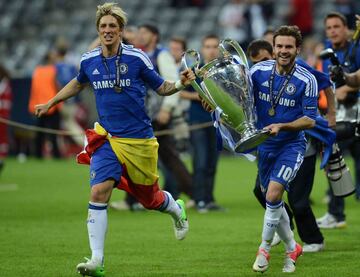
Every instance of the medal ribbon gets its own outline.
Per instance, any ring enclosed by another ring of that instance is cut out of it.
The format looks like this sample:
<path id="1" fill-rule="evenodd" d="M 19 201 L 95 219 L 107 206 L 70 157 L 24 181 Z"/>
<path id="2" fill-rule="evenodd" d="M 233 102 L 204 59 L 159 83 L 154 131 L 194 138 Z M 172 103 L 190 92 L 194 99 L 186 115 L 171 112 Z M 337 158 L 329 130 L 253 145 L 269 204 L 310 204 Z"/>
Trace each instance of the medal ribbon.
<path id="1" fill-rule="evenodd" d="M 273 88 L 274 76 L 275 78 L 276 63 L 275 63 L 272 69 L 271 74 L 269 81 L 269 87 L 270 101 L 271 107 L 275 112 L 275 109 L 278 103 L 279 103 L 280 97 L 281 97 L 291 78 L 295 71 L 295 62 L 291 69 L 289 73 L 289 74 L 286 75 L 286 79 L 285 80 L 282 84 L 280 89 L 278 93 L 275 97 L 275 99 L 274 100 Z"/>
<path id="2" fill-rule="evenodd" d="M 115 64 L 116 68 L 116 75 L 115 88 L 121 89 L 120 84 L 120 68 L 119 63 L 121 58 L 123 47 L 121 47 L 121 42 L 120 44 L 117 52 Z M 106 59 L 103 55 L 103 63 L 109 76 L 109 79 L 111 73 L 106 61 Z"/>

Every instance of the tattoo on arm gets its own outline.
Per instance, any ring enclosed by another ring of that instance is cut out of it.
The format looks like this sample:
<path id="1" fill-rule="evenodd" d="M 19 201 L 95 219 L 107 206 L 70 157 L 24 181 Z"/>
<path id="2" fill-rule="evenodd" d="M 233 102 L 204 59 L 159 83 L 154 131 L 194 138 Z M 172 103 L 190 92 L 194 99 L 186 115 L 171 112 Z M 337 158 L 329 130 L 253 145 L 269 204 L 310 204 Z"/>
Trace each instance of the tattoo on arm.
<path id="1" fill-rule="evenodd" d="M 158 88 L 157 93 L 162 96 L 166 96 L 171 95 L 177 92 L 179 92 L 178 91 L 175 86 L 175 82 L 168 81 L 164 81 L 162 85 Z"/>

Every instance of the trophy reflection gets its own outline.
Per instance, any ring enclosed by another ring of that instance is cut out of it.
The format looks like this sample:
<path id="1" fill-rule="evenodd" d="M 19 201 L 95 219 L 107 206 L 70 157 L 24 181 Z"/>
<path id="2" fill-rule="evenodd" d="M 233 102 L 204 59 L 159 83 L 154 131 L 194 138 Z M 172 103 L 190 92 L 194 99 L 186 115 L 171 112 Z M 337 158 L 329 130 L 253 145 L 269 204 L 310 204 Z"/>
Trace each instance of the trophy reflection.
<path id="1" fill-rule="evenodd" d="M 230 127 L 227 132 L 235 143 L 233 151 L 241 153 L 245 153 L 253 149 L 264 141 L 269 137 L 269 131 L 256 129 L 256 124 L 257 118 L 254 109 L 254 98 L 252 92 L 252 82 L 246 57 L 241 47 L 236 41 L 227 38 L 219 43 L 220 57 L 210 62 L 199 68 L 200 60 L 200 56 L 198 52 L 194 50 L 188 50 L 183 54 L 182 61 L 183 68 L 193 68 L 198 79 L 191 83 L 192 87 L 196 90 L 206 103 L 211 106 L 220 117 L 222 122 L 226 127 Z"/>

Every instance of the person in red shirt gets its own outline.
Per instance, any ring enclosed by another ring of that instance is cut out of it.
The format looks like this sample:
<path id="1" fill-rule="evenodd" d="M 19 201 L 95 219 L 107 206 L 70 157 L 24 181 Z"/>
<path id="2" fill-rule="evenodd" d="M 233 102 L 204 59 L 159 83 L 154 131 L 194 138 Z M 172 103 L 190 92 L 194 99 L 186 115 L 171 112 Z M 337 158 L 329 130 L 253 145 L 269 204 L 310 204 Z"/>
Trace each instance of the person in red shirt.
<path id="1" fill-rule="evenodd" d="M 0 118 L 7 119 L 11 118 L 10 117 L 11 106 L 12 100 L 12 93 L 10 83 L 10 77 L 8 73 L 5 68 L 0 65 Z M 0 173 L 4 166 L 4 161 L 8 153 L 9 146 L 8 131 L 8 125 L 4 123 L 0 123 Z"/>
<path id="2" fill-rule="evenodd" d="M 301 32 L 303 37 L 305 37 L 312 34 L 313 28 L 313 15 L 312 17 L 313 5 L 312 0 L 291 0 L 290 3 L 290 9 L 288 13 L 288 17 L 289 25 L 297 25 L 299 28 Z"/>

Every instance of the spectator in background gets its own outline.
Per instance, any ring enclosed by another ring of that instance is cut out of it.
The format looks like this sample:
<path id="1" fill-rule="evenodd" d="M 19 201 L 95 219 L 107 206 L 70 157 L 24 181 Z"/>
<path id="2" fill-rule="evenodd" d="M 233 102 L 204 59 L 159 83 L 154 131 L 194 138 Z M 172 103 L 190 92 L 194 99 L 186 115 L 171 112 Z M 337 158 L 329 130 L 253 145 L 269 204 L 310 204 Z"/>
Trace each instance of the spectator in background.
<path id="1" fill-rule="evenodd" d="M 266 22 L 270 22 L 271 19 L 272 21 L 274 14 L 274 0 L 260 0 L 259 3 L 261 5 L 264 17 L 266 21 Z"/>
<path id="2" fill-rule="evenodd" d="M 129 25 L 124 29 L 123 39 L 123 43 L 127 44 L 132 45 L 135 47 L 138 47 L 139 45 L 139 35 L 137 26 Z"/>
<path id="3" fill-rule="evenodd" d="M 35 110 L 35 105 L 47 102 L 56 95 L 58 90 L 57 77 L 55 62 L 56 57 L 54 51 L 50 51 L 46 54 L 44 64 L 35 67 L 32 77 L 30 97 L 28 108 L 30 113 L 34 114 Z M 53 157 L 57 158 L 61 158 L 61 154 L 59 148 L 56 134 L 46 134 L 42 132 L 37 132 L 35 140 L 35 153 L 37 158 L 43 158 L 43 150 L 46 137 L 50 139 L 52 146 Z M 48 113 L 42 117 L 37 119 L 37 126 L 52 129 L 60 129 L 60 111 L 62 107 L 62 103 L 50 109 Z"/>
<path id="4" fill-rule="evenodd" d="M 261 38 L 266 30 L 267 26 L 267 24 L 266 20 L 264 16 L 263 7 L 261 4 L 262 0 L 247 0 L 247 10 L 245 14 L 245 16 L 247 19 L 248 24 L 249 28 L 247 32 L 248 32 L 249 40 Z"/>
<path id="5" fill-rule="evenodd" d="M 267 41 L 272 45 L 273 43 L 274 28 L 272 26 L 268 26 L 268 27 L 263 34 L 262 39 L 266 40 Z"/>
<path id="6" fill-rule="evenodd" d="M 77 121 L 76 118 L 76 113 L 78 106 L 80 102 L 80 97 L 78 96 L 71 98 L 64 102 L 64 104 L 60 112 L 63 126 L 67 130 L 72 132 L 73 134 L 71 137 L 75 143 L 79 146 L 83 146 L 83 129 Z M 58 87 L 61 89 L 70 81 L 77 76 L 78 71 L 75 65 L 68 62 L 65 59 L 68 50 L 68 46 L 66 42 L 62 42 L 57 44 L 55 49 L 56 53 L 56 60 L 55 64 L 56 70 L 56 79 L 58 83 Z"/>
<path id="7" fill-rule="evenodd" d="M 313 5 L 312 0 L 291 0 L 290 2 L 288 14 L 288 19 L 289 25 L 294 25 L 298 26 L 304 38 L 307 36 L 312 34 L 313 28 Z"/>
<path id="8" fill-rule="evenodd" d="M 10 83 L 10 78 L 9 74 L 4 67 L 0 65 L 0 118 L 6 119 L 10 118 L 11 107 L 12 103 L 12 93 Z M 2 172 L 4 165 L 4 161 L 8 153 L 9 148 L 8 129 L 8 125 L 0 122 L 0 173 Z"/>
<path id="9" fill-rule="evenodd" d="M 344 15 L 348 23 L 348 28 L 351 29 L 355 29 L 355 12 L 357 11 L 355 2 L 359 2 L 358 1 L 348 0 L 335 0 L 335 4 L 334 2 L 335 8 L 333 9 Z"/>
<path id="10" fill-rule="evenodd" d="M 180 98 L 178 104 L 175 108 L 173 115 L 173 127 L 176 131 L 174 136 L 177 144 L 177 148 L 181 151 L 186 151 L 188 147 L 189 134 L 188 127 L 185 117 L 187 117 L 187 112 L 189 108 L 190 102 L 188 99 Z M 185 39 L 181 37 L 171 37 L 169 44 L 169 50 L 174 59 L 179 72 L 181 71 L 181 63 L 182 55 L 187 49 L 187 44 Z"/>
<path id="11" fill-rule="evenodd" d="M 207 0 L 171 0 L 171 7 L 177 8 L 188 7 L 202 7 L 206 6 L 206 4 Z"/>
<path id="12" fill-rule="evenodd" d="M 222 211 L 225 209 L 216 203 L 214 196 L 214 192 L 215 178 L 218 159 L 219 154 L 218 153 L 216 139 L 216 131 L 214 126 L 194 130 L 192 130 L 190 134 L 193 158 L 193 179 L 194 199 L 196 203 L 197 212 L 203 213 L 210 211 Z M 210 115 L 202 106 L 198 93 L 190 89 L 181 92 L 181 97 L 191 100 L 189 112 L 189 122 L 191 125 L 210 122 L 213 120 Z M 202 40 L 201 52 L 203 60 L 205 64 L 211 61 L 219 56 L 219 52 L 218 48 L 219 44 L 219 37 L 213 34 L 205 36 Z"/>
<path id="13" fill-rule="evenodd" d="M 157 137 L 159 145 L 159 158 L 165 177 L 165 189 L 172 189 L 171 193 L 177 194 L 182 191 L 190 197 L 192 196 L 192 177 L 184 164 L 180 158 L 179 154 L 175 146 L 173 135 L 162 135 Z M 179 73 L 173 58 L 167 49 L 159 44 L 160 36 L 159 32 L 156 26 L 149 24 L 144 24 L 139 27 L 139 41 L 144 50 L 148 55 L 158 73 L 166 79 L 170 80 L 174 80 L 178 79 Z M 179 95 L 175 94 L 165 98 L 159 96 L 150 89 L 148 89 L 146 101 L 146 105 L 148 113 L 152 120 L 152 125 L 155 131 L 160 131 L 170 129 L 172 121 L 175 116 L 174 112 L 178 113 L 179 105 Z M 178 187 L 178 191 L 173 188 Z"/>
<path id="14" fill-rule="evenodd" d="M 247 8 L 246 4 L 244 0 L 231 0 L 230 3 L 225 4 L 221 10 L 220 9 L 218 20 L 219 24 L 222 28 L 222 34 L 224 38 L 231 38 L 237 41 L 244 47 L 247 43 L 249 39 L 248 32 L 248 23 L 246 19 L 245 14 Z"/>

